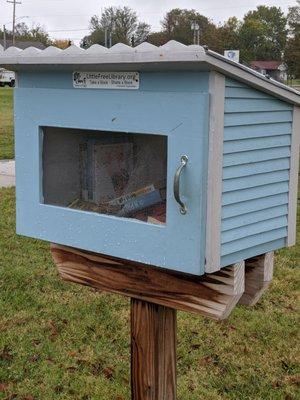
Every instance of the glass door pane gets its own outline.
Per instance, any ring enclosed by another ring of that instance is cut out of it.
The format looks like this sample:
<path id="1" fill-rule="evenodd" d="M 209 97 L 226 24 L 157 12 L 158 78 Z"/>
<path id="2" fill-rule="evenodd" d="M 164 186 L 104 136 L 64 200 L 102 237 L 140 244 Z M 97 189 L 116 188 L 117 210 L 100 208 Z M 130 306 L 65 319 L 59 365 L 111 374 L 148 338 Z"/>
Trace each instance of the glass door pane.
<path id="1" fill-rule="evenodd" d="M 58 205 L 75 209 L 116 216 L 122 218 L 134 218 L 145 222 L 162 225 L 166 223 L 167 154 L 167 137 L 160 135 L 101 132 L 54 128 L 44 128 L 43 153 L 43 190 L 45 203 Z"/>

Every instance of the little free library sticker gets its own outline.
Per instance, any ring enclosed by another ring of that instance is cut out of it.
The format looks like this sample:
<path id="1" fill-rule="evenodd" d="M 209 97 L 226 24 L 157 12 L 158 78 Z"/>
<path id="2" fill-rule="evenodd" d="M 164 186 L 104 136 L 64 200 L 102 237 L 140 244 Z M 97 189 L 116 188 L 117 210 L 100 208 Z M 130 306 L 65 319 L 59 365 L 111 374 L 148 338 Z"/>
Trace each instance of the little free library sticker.
<path id="1" fill-rule="evenodd" d="M 139 89 L 139 72 L 73 72 L 73 84 L 74 88 L 100 89 Z"/>

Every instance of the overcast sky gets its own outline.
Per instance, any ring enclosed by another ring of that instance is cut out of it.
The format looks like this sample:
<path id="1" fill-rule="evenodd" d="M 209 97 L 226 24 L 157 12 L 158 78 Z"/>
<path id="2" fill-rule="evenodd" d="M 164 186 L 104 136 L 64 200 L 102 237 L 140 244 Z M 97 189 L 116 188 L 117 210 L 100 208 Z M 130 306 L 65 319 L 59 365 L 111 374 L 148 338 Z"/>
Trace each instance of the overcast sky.
<path id="1" fill-rule="evenodd" d="M 269 0 L 265 1 L 245 0 L 174 0 L 128 0 L 123 3 L 119 0 L 102 1 L 98 0 L 86 0 L 82 1 L 70 0 L 22 0 L 22 4 L 17 5 L 17 17 L 22 17 L 26 16 L 28 18 L 19 18 L 18 22 L 24 21 L 30 26 L 34 23 L 38 23 L 44 26 L 45 28 L 53 38 L 67 38 L 73 40 L 76 44 L 88 31 L 90 16 L 97 14 L 101 14 L 101 8 L 113 5 L 116 6 L 122 6 L 126 5 L 137 11 L 140 20 L 149 23 L 154 31 L 160 29 L 160 22 L 167 11 L 173 8 L 183 8 L 194 9 L 211 19 L 216 23 L 222 22 L 231 16 L 235 16 L 241 19 L 246 12 L 257 7 L 257 5 L 280 6 L 285 13 L 289 6 L 296 5 L 296 0 Z M 7 29 L 11 28 L 12 12 L 12 4 L 7 3 L 6 0 L 0 0 L 0 25 L 7 24 Z"/>

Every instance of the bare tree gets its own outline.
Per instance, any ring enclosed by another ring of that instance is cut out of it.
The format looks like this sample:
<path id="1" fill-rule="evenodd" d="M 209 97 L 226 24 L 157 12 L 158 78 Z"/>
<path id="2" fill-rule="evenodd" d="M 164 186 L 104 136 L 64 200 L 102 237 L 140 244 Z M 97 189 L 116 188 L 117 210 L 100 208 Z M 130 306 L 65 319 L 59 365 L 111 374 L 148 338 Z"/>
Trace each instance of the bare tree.
<path id="1" fill-rule="evenodd" d="M 81 45 L 86 46 L 96 43 L 104 45 L 107 37 L 111 37 L 112 45 L 119 42 L 127 44 L 131 43 L 133 37 L 136 45 L 146 39 L 150 32 L 150 26 L 143 22 L 139 22 L 136 12 L 130 8 L 125 6 L 125 7 L 106 7 L 100 17 L 96 15 L 91 18 L 90 25 L 91 33 L 83 39 Z"/>

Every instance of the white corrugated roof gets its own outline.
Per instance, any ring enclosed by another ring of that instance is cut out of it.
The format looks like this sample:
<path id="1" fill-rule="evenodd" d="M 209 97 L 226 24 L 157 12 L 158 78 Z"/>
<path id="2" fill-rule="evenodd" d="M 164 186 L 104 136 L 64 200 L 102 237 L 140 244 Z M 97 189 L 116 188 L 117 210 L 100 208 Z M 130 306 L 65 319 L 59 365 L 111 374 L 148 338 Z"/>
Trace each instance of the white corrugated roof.
<path id="1" fill-rule="evenodd" d="M 184 70 L 216 70 L 226 75 L 292 103 L 300 105 L 300 92 L 265 76 L 239 63 L 229 60 L 221 55 L 201 46 L 195 45 L 186 45 L 172 40 L 162 46 L 157 47 L 149 43 L 145 42 L 133 48 L 121 43 L 116 44 L 109 49 L 96 44 L 87 49 L 83 49 L 73 45 L 64 50 L 51 46 L 43 50 L 32 47 L 22 50 L 13 46 L 5 50 L 0 47 L 0 65 L 17 71 L 26 70 L 75 70 L 103 70 L 107 69 L 122 70 Z"/>

